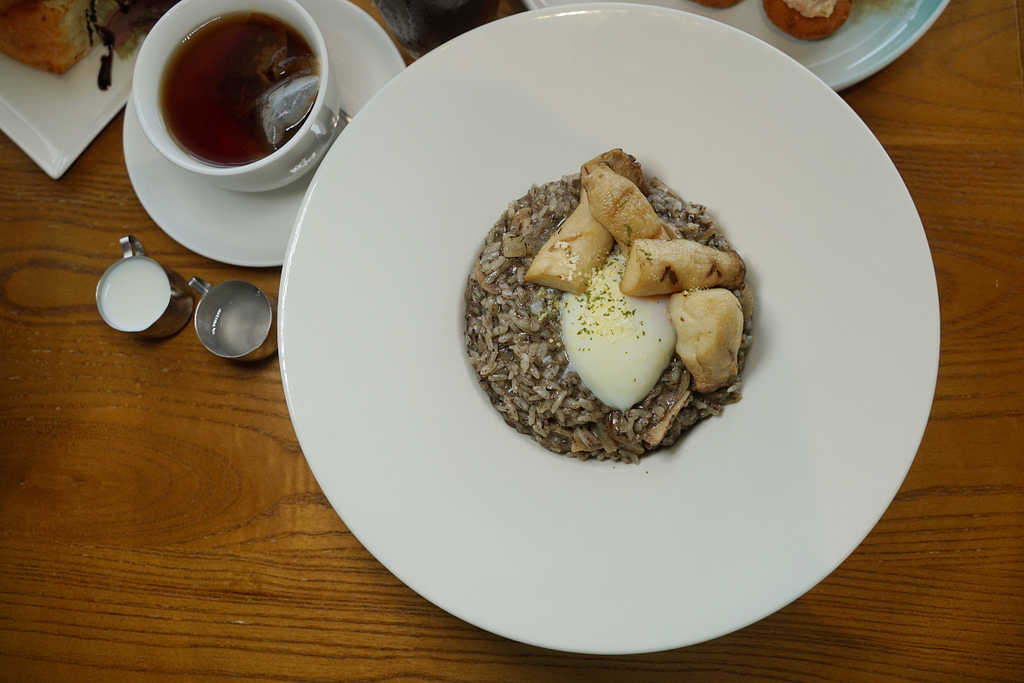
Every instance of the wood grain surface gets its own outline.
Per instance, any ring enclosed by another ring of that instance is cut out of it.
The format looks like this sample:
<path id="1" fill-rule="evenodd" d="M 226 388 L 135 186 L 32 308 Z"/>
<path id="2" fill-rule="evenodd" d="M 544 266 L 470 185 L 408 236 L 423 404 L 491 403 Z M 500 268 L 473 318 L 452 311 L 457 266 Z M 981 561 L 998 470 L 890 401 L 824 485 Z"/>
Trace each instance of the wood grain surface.
<path id="1" fill-rule="evenodd" d="M 219 264 L 185 250 L 156 227 L 132 192 L 121 146 L 123 114 L 112 121 L 59 182 L 50 179 L 8 138 L 0 133 L 0 681 L 443 681 L 464 682 L 547 681 L 811 680 L 1024 681 L 1024 88 L 1021 57 L 1022 0 L 953 0 L 932 29 L 894 65 L 842 93 L 891 154 L 921 214 L 933 255 L 941 301 L 942 351 L 934 407 L 919 452 L 899 494 L 868 538 L 835 572 L 797 601 L 748 628 L 690 648 L 646 655 L 605 657 L 557 653 L 502 639 L 450 616 L 405 587 L 357 542 L 328 504 L 310 472 L 291 428 L 276 359 L 245 367 L 208 355 L 189 328 L 167 340 L 143 342 L 112 331 L 97 316 L 94 294 L 99 275 L 119 254 L 118 237 L 134 233 L 153 257 L 185 276 L 197 275 L 213 282 L 240 276 L 276 294 L 280 269 L 245 269 Z"/>

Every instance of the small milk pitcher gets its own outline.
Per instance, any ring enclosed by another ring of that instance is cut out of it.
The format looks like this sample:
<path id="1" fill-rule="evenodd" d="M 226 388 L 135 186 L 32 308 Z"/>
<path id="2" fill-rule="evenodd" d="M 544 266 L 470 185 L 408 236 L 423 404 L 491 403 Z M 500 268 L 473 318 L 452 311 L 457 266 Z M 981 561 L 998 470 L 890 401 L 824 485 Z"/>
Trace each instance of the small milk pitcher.
<path id="1" fill-rule="evenodd" d="M 108 325 L 117 330 L 148 338 L 168 337 L 182 329 L 190 318 L 193 308 L 193 297 L 182 277 L 146 256 L 140 242 L 134 236 L 128 235 L 120 239 L 123 257 L 108 268 L 100 278 L 96 291 L 97 307 L 101 316 Z"/>

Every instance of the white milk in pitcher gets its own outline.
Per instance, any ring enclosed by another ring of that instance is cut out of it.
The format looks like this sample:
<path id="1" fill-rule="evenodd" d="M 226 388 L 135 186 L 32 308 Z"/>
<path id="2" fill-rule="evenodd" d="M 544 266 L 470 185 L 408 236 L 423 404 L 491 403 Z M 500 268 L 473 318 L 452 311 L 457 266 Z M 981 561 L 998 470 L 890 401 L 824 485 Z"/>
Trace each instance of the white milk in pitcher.
<path id="1" fill-rule="evenodd" d="M 108 270 L 101 281 L 97 300 L 100 313 L 109 325 L 120 331 L 135 332 L 146 330 L 162 316 L 168 305 L 171 295 L 170 282 L 163 268 L 157 263 L 147 258 L 135 257 L 121 260 Z"/>

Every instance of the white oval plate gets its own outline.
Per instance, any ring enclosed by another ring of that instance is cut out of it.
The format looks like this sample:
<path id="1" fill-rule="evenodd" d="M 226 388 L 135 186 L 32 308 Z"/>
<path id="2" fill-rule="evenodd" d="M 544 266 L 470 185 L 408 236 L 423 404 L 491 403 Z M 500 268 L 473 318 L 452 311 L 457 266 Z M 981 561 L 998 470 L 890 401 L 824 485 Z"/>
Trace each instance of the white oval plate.
<path id="1" fill-rule="evenodd" d="M 846 88 L 876 73 L 893 62 L 917 42 L 935 22 L 950 0 L 857 0 L 853 2 L 850 18 L 837 32 L 823 40 L 807 41 L 794 38 L 777 29 L 766 17 L 760 0 L 741 0 L 731 7 L 722 9 L 705 7 L 692 0 L 641 0 L 645 3 L 691 12 L 734 26 L 774 46 L 800 62 L 836 90 Z M 536 9 L 569 4 L 574 0 L 525 0 L 526 7 Z"/>
<path id="2" fill-rule="evenodd" d="M 301 447 L 321 487 L 348 527 L 385 567 L 434 604 L 483 629 L 534 645 L 586 653 L 634 653 L 686 646 L 739 629 L 785 606 L 823 579 L 856 548 L 892 501 L 913 459 L 928 418 L 937 372 L 939 333 L 937 289 L 928 245 L 912 200 L 891 161 L 865 125 L 832 90 L 789 57 L 733 28 L 684 12 L 637 5 L 602 4 L 522 13 L 465 34 L 413 64 L 369 102 L 319 168 L 299 216 L 281 278 L 280 359 L 288 404 Z M 463 345 L 464 284 L 485 235 L 507 205 L 534 184 L 559 178 L 598 153 L 620 146 L 687 198 L 707 204 L 747 263 L 758 306 L 743 400 L 638 466 L 582 462 L 549 453 L 503 423 L 476 382 Z"/>

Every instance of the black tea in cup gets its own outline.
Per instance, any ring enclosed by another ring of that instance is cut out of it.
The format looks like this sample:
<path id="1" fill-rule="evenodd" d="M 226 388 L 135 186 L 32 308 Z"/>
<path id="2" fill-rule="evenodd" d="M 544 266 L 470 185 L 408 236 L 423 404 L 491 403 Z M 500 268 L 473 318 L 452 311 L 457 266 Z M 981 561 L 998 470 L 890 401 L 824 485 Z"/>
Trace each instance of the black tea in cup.
<path id="1" fill-rule="evenodd" d="M 313 106 L 319 86 L 319 62 L 306 40 L 293 28 L 276 18 L 260 13 L 242 12 L 227 14 L 205 24 L 187 36 L 169 60 L 161 85 L 161 106 L 168 130 L 181 148 L 196 159 L 215 166 L 234 166 L 247 164 L 265 157 L 284 145 L 301 126 Z"/>

